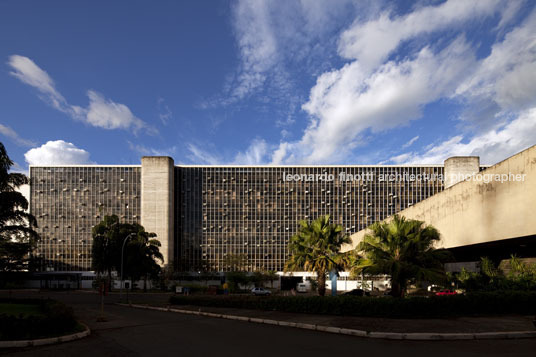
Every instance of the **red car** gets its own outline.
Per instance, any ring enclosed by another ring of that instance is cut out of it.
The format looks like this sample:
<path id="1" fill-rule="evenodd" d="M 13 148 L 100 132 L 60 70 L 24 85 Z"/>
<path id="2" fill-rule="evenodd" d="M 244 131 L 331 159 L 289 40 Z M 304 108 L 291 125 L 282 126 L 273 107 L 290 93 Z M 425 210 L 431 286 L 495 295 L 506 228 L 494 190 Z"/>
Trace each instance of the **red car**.
<path id="1" fill-rule="evenodd" d="M 435 293 L 436 296 L 441 296 L 452 295 L 456 295 L 457 293 L 458 292 L 454 291 L 446 289 L 447 290 L 442 290 L 438 292 Z"/>

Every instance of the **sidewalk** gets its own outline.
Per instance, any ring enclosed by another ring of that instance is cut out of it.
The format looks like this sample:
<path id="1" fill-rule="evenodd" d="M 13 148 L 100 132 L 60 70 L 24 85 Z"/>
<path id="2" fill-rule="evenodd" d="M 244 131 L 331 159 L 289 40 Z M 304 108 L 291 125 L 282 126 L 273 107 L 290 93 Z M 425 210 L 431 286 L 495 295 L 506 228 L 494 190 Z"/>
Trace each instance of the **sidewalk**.
<path id="1" fill-rule="evenodd" d="M 536 333 L 536 329 L 532 322 L 533 316 L 470 317 L 435 319 L 396 319 L 364 317 L 325 315 L 317 315 L 271 311 L 210 307 L 205 307 L 185 305 L 169 305 L 171 309 L 198 311 L 220 314 L 289 322 L 336 327 L 341 328 L 368 331 L 396 333 L 469 333 L 502 332 L 532 331 Z M 162 304 L 153 306 L 162 307 Z"/>

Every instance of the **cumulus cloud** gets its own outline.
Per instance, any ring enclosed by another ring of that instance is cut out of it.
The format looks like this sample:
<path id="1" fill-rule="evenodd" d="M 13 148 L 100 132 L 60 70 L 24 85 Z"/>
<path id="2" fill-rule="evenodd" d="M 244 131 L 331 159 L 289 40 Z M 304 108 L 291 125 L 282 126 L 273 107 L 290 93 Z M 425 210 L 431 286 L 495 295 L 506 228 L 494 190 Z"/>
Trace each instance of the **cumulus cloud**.
<path id="1" fill-rule="evenodd" d="M 21 146 L 34 146 L 37 144 L 36 143 L 30 140 L 22 138 L 12 129 L 10 127 L 0 124 L 0 134 L 2 134 L 7 137 L 11 139 L 17 144 Z"/>
<path id="2" fill-rule="evenodd" d="M 483 163 L 492 164 L 512 155 L 534 144 L 536 133 L 536 37 L 536 11 L 532 11 L 522 23 L 505 35 L 503 40 L 494 44 L 489 55 L 480 61 L 467 78 L 459 84 L 453 96 L 467 104 L 468 110 L 460 117 L 471 124 L 476 122 L 480 125 L 476 134 L 462 134 L 453 136 L 442 142 L 425 148 L 423 152 L 405 152 L 389 159 L 393 163 L 439 163 L 451 156 L 475 155 L 480 156 Z"/>
<path id="3" fill-rule="evenodd" d="M 367 129 L 377 132 L 406 124 L 411 120 L 420 118 L 422 106 L 454 91 L 458 83 L 475 63 L 474 54 L 463 37 L 459 37 L 439 53 L 434 53 L 431 48 L 425 47 L 413 58 L 408 58 L 400 62 L 391 61 L 381 66 L 372 74 L 368 76 L 357 61 L 347 64 L 343 68 L 326 73 L 319 77 L 316 84 L 312 89 L 309 101 L 303 105 L 303 109 L 310 114 L 313 119 L 301 140 L 294 146 L 296 159 L 310 163 L 340 159 L 359 144 L 356 139 Z"/>
<path id="4" fill-rule="evenodd" d="M 493 164 L 519 152 L 535 144 L 534 139 L 536 136 L 536 108 L 532 108 L 521 112 L 517 118 L 503 126 L 497 128 L 477 135 L 466 141 L 462 135 L 456 135 L 438 144 L 427 147 L 423 153 L 411 152 L 401 154 L 390 159 L 390 161 L 397 164 L 432 163 L 442 163 L 446 158 L 454 156 L 480 156 L 482 164 Z"/>
<path id="5" fill-rule="evenodd" d="M 479 103 L 492 101 L 496 105 L 497 111 L 504 110 L 516 110 L 528 108 L 536 105 L 536 36 L 536 11 L 533 11 L 522 24 L 505 35 L 504 40 L 493 45 L 490 55 L 479 63 L 478 69 L 459 85 L 456 91 L 456 96 L 470 102 Z"/>
<path id="6" fill-rule="evenodd" d="M 31 165 L 60 165 L 83 164 L 89 164 L 93 163 L 89 160 L 90 154 L 86 151 L 76 147 L 74 144 L 60 140 L 50 141 L 37 148 L 30 149 L 24 156 L 27 163 Z"/>
<path id="7" fill-rule="evenodd" d="M 132 114 L 130 110 L 126 105 L 114 102 L 105 98 L 100 94 L 94 91 L 90 90 L 87 92 L 90 101 L 86 116 L 88 124 L 106 129 L 125 129 L 132 128 L 136 131 L 147 126 L 144 122 Z"/>
<path id="8" fill-rule="evenodd" d="M 89 100 L 89 104 L 87 108 L 69 104 L 56 88 L 53 80 L 48 74 L 33 62 L 30 58 L 18 55 L 14 55 L 9 57 L 8 65 L 14 70 L 10 73 L 24 83 L 36 88 L 41 93 L 40 98 L 56 109 L 67 114 L 76 120 L 82 121 L 90 125 L 106 129 L 131 129 L 136 132 L 143 128 L 150 135 L 156 134 L 157 130 L 136 117 L 126 105 L 119 103 L 113 101 L 92 90 L 88 90 L 87 93 Z"/>
<path id="9" fill-rule="evenodd" d="M 473 125 L 482 117 L 490 123 L 481 130 L 499 132 L 521 111 L 536 106 L 536 41 L 533 35 L 536 31 L 536 14 L 529 15 L 521 26 L 515 28 L 492 47 L 491 55 L 482 60 L 477 60 L 474 46 L 461 35 L 449 43 L 445 41 L 431 46 L 415 41 L 404 57 L 389 58 L 404 42 L 415 39 L 426 39 L 425 35 L 441 31 L 459 29 L 465 22 L 500 16 L 497 28 L 505 27 L 520 10 L 519 3 L 507 5 L 503 1 L 493 0 L 474 2 L 449 0 L 439 5 L 418 7 L 404 16 L 392 16 L 390 12 L 382 12 L 375 19 L 366 21 L 358 20 L 340 36 L 338 52 L 344 58 L 352 60 L 339 68 L 319 75 L 315 86 L 311 89 L 309 99 L 302 107 L 310 116 L 310 121 L 301 139 L 293 142 L 281 142 L 271 155 L 273 163 L 320 163 L 344 161 L 363 140 L 364 136 L 406 125 L 412 120 L 421 118 L 423 106 L 444 98 L 461 102 L 472 108 L 470 119 Z M 391 160 L 401 162 L 411 159 L 411 154 L 403 153 Z M 470 125 L 462 129 L 466 134 L 459 137 L 463 143 L 465 136 L 471 137 Z M 414 143 L 417 138 L 403 145 L 404 150 Z M 468 118 L 469 111 L 461 118 Z"/>
<path id="10" fill-rule="evenodd" d="M 382 63 L 402 42 L 420 35 L 431 33 L 468 20 L 473 21 L 480 17 L 492 15 L 496 11 L 501 0 L 485 0 L 477 1 L 455 0 L 449 0 L 438 6 L 426 6 L 418 9 L 404 16 L 392 16 L 390 12 L 383 12 L 378 18 L 365 23 L 357 22 L 342 34 L 339 45 L 339 54 L 346 59 L 358 60 L 364 69 L 371 69 Z"/>

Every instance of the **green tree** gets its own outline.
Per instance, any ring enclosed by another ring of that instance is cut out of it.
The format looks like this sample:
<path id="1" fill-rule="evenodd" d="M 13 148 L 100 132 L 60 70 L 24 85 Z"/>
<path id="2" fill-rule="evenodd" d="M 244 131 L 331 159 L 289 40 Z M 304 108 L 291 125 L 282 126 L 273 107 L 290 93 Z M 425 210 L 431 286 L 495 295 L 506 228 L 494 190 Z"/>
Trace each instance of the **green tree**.
<path id="1" fill-rule="evenodd" d="M 326 274 L 333 270 L 341 268 L 341 256 L 340 249 L 342 245 L 350 243 L 350 238 L 344 234 L 342 226 L 330 223 L 330 216 L 326 215 L 318 218 L 310 223 L 306 221 L 301 221 L 298 233 L 291 238 L 289 245 L 289 250 L 291 255 L 285 266 L 285 271 L 306 271 L 315 272 L 317 276 L 318 288 L 318 292 L 320 296 L 324 296 L 325 292 Z"/>
<path id="2" fill-rule="evenodd" d="M 251 279 L 246 272 L 238 271 L 232 271 L 225 274 L 227 283 L 229 284 L 229 288 L 231 292 L 238 292 L 240 289 L 240 284 L 247 286 L 251 281 Z"/>
<path id="3" fill-rule="evenodd" d="M 149 277 L 155 279 L 160 271 L 160 267 L 156 261 L 163 262 L 163 257 L 159 250 L 160 242 L 153 238 L 157 235 L 145 231 L 144 227 L 138 224 L 134 224 L 120 223 L 117 216 L 113 215 L 111 216 L 105 216 L 103 220 L 93 228 L 92 262 L 92 266 L 95 271 L 99 273 L 106 273 L 111 282 L 111 272 L 116 270 L 120 276 L 121 272 L 121 252 L 124 240 L 131 234 L 131 238 L 126 242 L 123 258 L 123 266 L 124 272 L 123 277 L 129 277 L 135 280 L 146 279 Z"/>
<path id="4" fill-rule="evenodd" d="M 246 271 L 248 266 L 248 258 L 247 254 L 243 253 L 230 253 L 225 256 L 224 261 L 224 267 L 230 271 Z"/>
<path id="5" fill-rule="evenodd" d="M 404 296 L 409 283 L 417 281 L 444 282 L 446 278 L 444 263 L 450 259 L 450 253 L 444 249 L 435 249 L 434 245 L 440 241 L 440 234 L 433 226 L 425 226 L 423 221 L 407 219 L 396 214 L 390 222 L 376 222 L 368 228 L 372 231 L 365 236 L 356 249 L 363 257 L 357 260 L 352 268 L 353 273 L 362 271 L 368 274 L 386 274 L 390 276 L 393 296 L 400 297 Z"/>
<path id="6" fill-rule="evenodd" d="M 531 278 L 536 279 L 536 264 L 531 264 L 526 262 L 521 258 L 513 254 L 512 254 L 508 262 L 510 266 L 510 272 L 508 277 L 511 279 L 522 278 Z"/>
<path id="7" fill-rule="evenodd" d="M 499 278 L 502 276 L 502 272 L 496 267 L 494 263 L 490 258 L 486 257 L 481 257 L 480 262 L 480 269 L 482 274 L 483 274 L 491 280 Z"/>
<path id="8" fill-rule="evenodd" d="M 272 289 L 273 287 L 273 282 L 275 281 L 279 281 L 279 275 L 274 271 L 269 271 L 265 272 L 265 281 L 269 281 L 271 286 Z"/>
<path id="9" fill-rule="evenodd" d="M 37 226 L 37 220 L 30 214 L 24 211 L 28 209 L 28 200 L 16 189 L 29 182 L 28 178 L 24 175 L 20 173 L 10 173 L 9 170 L 14 163 L 9 157 L 3 144 L 0 141 L 0 271 L 18 271 L 27 269 L 27 264 L 31 252 L 35 247 L 39 239 L 39 235 L 34 230 Z"/>
<path id="10" fill-rule="evenodd" d="M 133 238 L 127 241 L 124 254 L 124 276 L 129 277 L 133 280 L 144 280 L 144 290 L 146 290 L 148 278 L 156 279 L 161 271 L 161 268 L 157 261 L 163 263 L 164 258 L 159 249 L 161 245 L 159 241 L 152 238 L 156 237 L 156 233 L 150 233 L 145 231 L 144 227 L 138 224 L 132 224 L 128 225 L 124 225 L 128 232 L 125 237 L 130 234 L 134 234 Z M 121 272 L 119 268 L 119 274 Z"/>

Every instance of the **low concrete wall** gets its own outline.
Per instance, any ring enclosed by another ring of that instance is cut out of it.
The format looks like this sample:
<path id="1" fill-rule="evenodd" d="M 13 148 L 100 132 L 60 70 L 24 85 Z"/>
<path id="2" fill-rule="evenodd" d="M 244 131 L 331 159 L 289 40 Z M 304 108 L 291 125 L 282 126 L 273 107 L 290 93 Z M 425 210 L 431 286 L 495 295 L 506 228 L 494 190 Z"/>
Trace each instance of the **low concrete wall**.
<path id="1" fill-rule="evenodd" d="M 418 219 L 436 227 L 442 235 L 441 247 L 450 248 L 505 239 L 534 235 L 536 234 L 536 145 L 476 174 L 494 178 L 487 183 L 483 176 L 481 180 L 473 179 L 457 183 L 441 192 L 402 211 L 398 214 L 410 219 Z M 352 235 L 352 246 L 345 246 L 343 250 L 348 250 L 356 246 L 362 239 L 367 230 L 363 230 Z M 509 181 L 504 182 L 499 181 L 508 176 Z"/>

